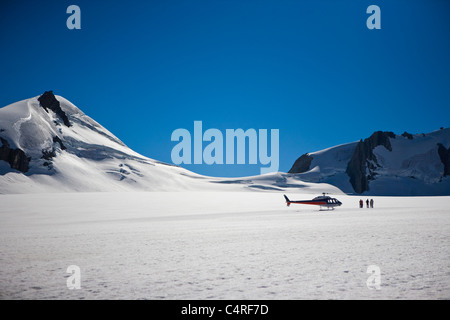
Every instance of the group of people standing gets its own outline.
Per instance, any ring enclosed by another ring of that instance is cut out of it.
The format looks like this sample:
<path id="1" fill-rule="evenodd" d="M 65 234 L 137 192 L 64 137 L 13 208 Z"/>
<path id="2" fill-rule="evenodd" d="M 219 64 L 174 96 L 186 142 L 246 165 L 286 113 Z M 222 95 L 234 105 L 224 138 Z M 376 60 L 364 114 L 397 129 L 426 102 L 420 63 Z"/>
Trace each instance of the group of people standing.
<path id="1" fill-rule="evenodd" d="M 368 198 L 366 201 L 366 205 L 368 209 L 369 207 L 372 208 L 374 207 L 374 200 L 372 199 L 371 198 L 370 202 Z M 360 208 L 363 208 L 364 207 L 364 203 L 362 199 L 360 199 L 359 204 Z"/>

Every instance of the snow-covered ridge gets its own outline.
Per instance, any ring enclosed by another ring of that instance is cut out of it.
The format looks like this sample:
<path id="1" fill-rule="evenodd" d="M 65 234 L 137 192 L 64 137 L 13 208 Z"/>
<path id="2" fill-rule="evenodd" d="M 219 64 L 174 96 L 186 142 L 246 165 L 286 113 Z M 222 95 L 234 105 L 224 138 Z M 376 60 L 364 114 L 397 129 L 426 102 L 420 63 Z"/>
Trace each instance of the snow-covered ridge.
<path id="1" fill-rule="evenodd" d="M 36 97 L 17 102 L 0 109 L 0 193 L 84 192 L 99 191 L 105 192 L 128 191 L 196 191 L 200 190 L 217 191 L 284 191 L 288 189 L 292 192 L 315 193 L 329 192 L 335 194 L 343 194 L 339 189 L 330 185 L 305 182 L 282 172 L 259 176 L 240 178 L 216 178 L 202 176 L 179 167 L 163 163 L 137 153 L 129 148 L 109 131 L 84 113 L 72 103 L 61 96 L 55 95 L 50 91 Z"/>
<path id="2" fill-rule="evenodd" d="M 289 172 L 305 181 L 331 183 L 347 193 L 352 193 L 372 195 L 402 195 L 406 196 L 425 195 L 450 195 L 450 179 L 448 171 L 449 166 L 450 128 L 443 128 L 429 133 L 396 135 L 391 132 L 376 132 L 369 138 L 356 142 L 349 143 L 312 153 L 305 154 L 296 161 Z"/>
<path id="3" fill-rule="evenodd" d="M 61 120 L 55 113 L 46 111 L 40 105 L 37 97 L 14 103 L 1 109 L 0 118 L 0 127 L 2 130 L 2 135 L 9 143 L 14 148 L 18 148 L 22 150 L 27 154 L 35 158 L 41 155 L 42 150 L 47 150 L 52 148 L 54 143 L 53 139 L 56 137 L 66 142 L 67 146 L 72 153 L 76 153 L 88 149 L 90 145 L 101 145 L 107 148 L 113 149 L 119 152 L 128 153 L 138 157 L 142 157 L 125 146 L 120 140 L 107 130 L 85 114 L 70 102 L 59 96 L 54 96 L 60 101 L 62 110 L 70 117 L 71 127 L 65 127 Z"/>

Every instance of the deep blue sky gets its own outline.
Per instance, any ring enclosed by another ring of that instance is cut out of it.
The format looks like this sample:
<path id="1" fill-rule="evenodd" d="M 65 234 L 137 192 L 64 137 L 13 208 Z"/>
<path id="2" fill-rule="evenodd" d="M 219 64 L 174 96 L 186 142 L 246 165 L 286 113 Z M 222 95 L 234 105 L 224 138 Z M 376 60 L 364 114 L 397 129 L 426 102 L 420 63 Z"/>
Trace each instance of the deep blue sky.
<path id="1" fill-rule="evenodd" d="M 193 133 L 193 121 L 202 120 L 204 128 L 231 129 L 280 129 L 280 171 L 286 172 L 301 154 L 368 137 L 376 130 L 417 133 L 428 132 L 449 126 L 450 112 L 450 0 L 399 1 L 362 0 L 348 1 L 223 0 L 75 1 L 36 1 L 2 0 L 0 4 L 0 106 L 38 95 L 48 90 L 65 97 L 112 132 L 134 150 L 149 157 L 171 163 L 170 153 L 175 144 L 170 139 L 173 130 L 184 127 Z M 199 173 L 218 176 L 240 176 L 258 174 L 260 165 L 192 165 L 184 167 Z M 381 30 L 368 30 L 366 9 L 371 3 L 381 7 Z M 74 3 L 81 8 L 81 30 L 68 30 L 66 8 Z"/>

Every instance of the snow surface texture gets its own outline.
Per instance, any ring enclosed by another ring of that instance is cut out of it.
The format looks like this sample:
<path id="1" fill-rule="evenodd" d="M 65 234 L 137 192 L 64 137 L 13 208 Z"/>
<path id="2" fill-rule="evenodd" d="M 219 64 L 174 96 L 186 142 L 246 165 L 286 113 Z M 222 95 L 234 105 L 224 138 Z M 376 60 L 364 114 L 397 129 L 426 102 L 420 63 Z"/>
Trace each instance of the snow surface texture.
<path id="1" fill-rule="evenodd" d="M 375 209 L 358 208 L 359 197 L 337 195 L 344 205 L 333 211 L 318 211 L 318 207 L 295 205 L 286 208 L 282 193 L 258 192 L 124 192 L 118 193 L 65 193 L 57 194 L 0 195 L 0 299 L 450 299 L 450 217 L 449 213 L 450 197 L 374 197 Z M 70 274 L 65 271 L 71 265 L 78 265 L 81 271 L 81 289 L 68 290 L 66 283 Z M 366 270 L 371 264 L 380 267 L 380 290 L 368 289 L 366 282 L 370 275 Z M 293 199 L 310 199 L 310 194 L 288 194 Z"/>
<path id="2" fill-rule="evenodd" d="M 363 195 L 416 196 L 450 195 L 450 176 L 443 177 L 444 166 L 440 159 L 438 152 L 438 144 L 442 144 L 446 148 L 450 148 L 450 127 L 425 134 L 419 134 L 411 135 L 412 140 L 402 135 L 396 135 L 395 139 L 389 138 L 392 148 L 391 152 L 383 146 L 378 146 L 372 151 L 377 160 L 374 179 L 369 181 L 369 191 L 364 192 Z M 298 179 L 314 183 L 326 183 L 334 185 L 347 194 L 355 194 L 346 171 L 348 164 L 358 142 L 352 142 L 308 154 L 313 158 L 309 170 L 296 175 Z"/>
<path id="3" fill-rule="evenodd" d="M 110 132 L 85 114 L 73 104 L 61 96 L 56 96 L 63 110 L 68 116 L 71 126 L 65 126 L 55 113 L 49 110 L 48 114 L 39 104 L 38 97 L 21 101 L 0 109 L 0 136 L 8 141 L 11 148 L 19 148 L 32 158 L 29 172 L 24 173 L 11 169 L 7 162 L 0 160 L 0 194 L 58 192 L 79 192 L 184 191 L 194 190 L 207 191 L 280 191 L 289 190 L 298 192 L 319 194 L 323 192 L 341 193 L 339 189 L 331 185 L 303 182 L 298 177 L 282 173 L 276 173 L 258 176 L 241 178 L 216 178 L 202 176 L 179 167 L 170 165 L 142 156 L 129 148 Z M 50 160 L 42 158 L 42 150 L 55 151 L 55 156 Z M 61 146 L 54 141 L 54 137 L 59 138 L 67 149 L 62 150 Z"/>

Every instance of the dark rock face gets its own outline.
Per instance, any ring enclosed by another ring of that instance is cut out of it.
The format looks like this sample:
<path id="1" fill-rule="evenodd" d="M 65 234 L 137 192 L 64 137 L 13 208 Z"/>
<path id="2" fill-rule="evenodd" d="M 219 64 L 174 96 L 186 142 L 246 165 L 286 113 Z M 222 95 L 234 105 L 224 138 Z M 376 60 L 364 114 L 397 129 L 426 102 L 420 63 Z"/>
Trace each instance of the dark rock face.
<path id="1" fill-rule="evenodd" d="M 55 143 L 59 143 L 61 150 L 65 150 L 67 149 L 64 145 L 62 141 L 59 137 L 55 136 L 53 139 L 54 144 Z"/>
<path id="2" fill-rule="evenodd" d="M 56 154 L 54 150 L 53 149 L 51 150 L 42 150 L 42 159 L 49 160 L 51 160 L 54 156 L 55 158 Z"/>
<path id="3" fill-rule="evenodd" d="M 391 132 L 385 132 L 379 131 L 374 133 L 371 137 L 359 142 L 354 151 L 352 158 L 348 164 L 346 172 L 350 178 L 350 182 L 352 185 L 355 192 L 359 194 L 369 190 L 369 181 L 373 179 L 376 173 L 374 172 L 378 165 L 377 160 L 373 152 L 374 148 L 381 145 L 385 147 L 387 150 L 392 151 L 392 147 L 389 138 L 395 138 L 395 134 Z"/>
<path id="4" fill-rule="evenodd" d="M 57 142 L 60 146 L 61 150 L 65 150 L 67 149 L 64 145 L 62 141 L 59 137 L 55 136 L 54 138 L 53 136 L 53 142 L 54 144 L 52 148 L 47 150 L 42 150 L 42 156 L 41 158 L 49 161 L 50 162 L 46 162 L 42 165 L 47 166 L 51 166 L 52 162 L 51 161 L 55 156 L 56 158 L 56 152 L 55 145 Z"/>
<path id="5" fill-rule="evenodd" d="M 312 155 L 311 157 L 308 153 L 301 156 L 301 157 L 297 159 L 288 173 L 303 173 L 309 170 L 310 170 L 310 166 L 313 159 Z"/>
<path id="6" fill-rule="evenodd" d="M 409 140 L 413 140 L 413 135 L 406 132 L 406 131 L 401 135 L 404 137 L 408 138 Z"/>
<path id="7" fill-rule="evenodd" d="M 446 149 L 443 145 L 439 143 L 438 146 L 438 152 L 440 159 L 444 166 L 444 170 L 443 175 L 444 177 L 450 175 L 450 148 Z"/>
<path id="8" fill-rule="evenodd" d="M 71 126 L 68 118 L 64 111 L 62 110 L 60 106 L 60 102 L 57 100 L 52 91 L 45 91 L 45 93 L 38 98 L 40 105 L 44 108 L 47 113 L 49 109 L 56 113 L 61 119 L 67 127 Z"/>
<path id="9" fill-rule="evenodd" d="M 3 160 L 9 163 L 10 167 L 25 173 L 29 170 L 29 163 L 32 157 L 27 157 L 23 150 L 19 149 L 12 149 L 9 144 L 4 138 L 0 138 L 1 145 L 0 150 L 0 160 Z"/>

